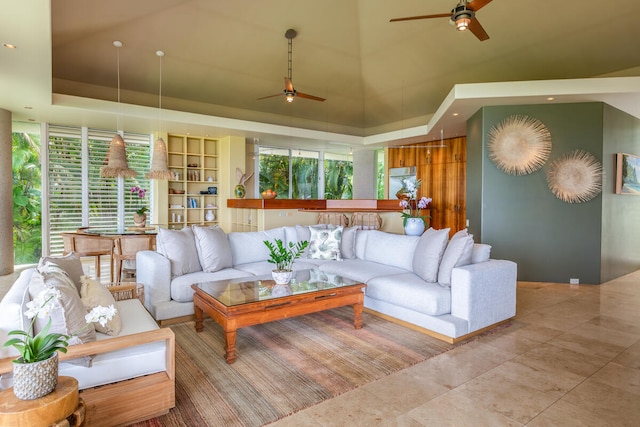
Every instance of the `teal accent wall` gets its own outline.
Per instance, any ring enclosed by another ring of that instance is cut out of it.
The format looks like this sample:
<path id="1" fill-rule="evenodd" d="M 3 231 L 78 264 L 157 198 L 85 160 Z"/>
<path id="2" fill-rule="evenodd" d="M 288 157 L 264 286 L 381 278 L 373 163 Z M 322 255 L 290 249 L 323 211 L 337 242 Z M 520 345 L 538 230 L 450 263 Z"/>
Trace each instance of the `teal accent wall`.
<path id="1" fill-rule="evenodd" d="M 602 103 L 579 103 L 575 104 L 552 104 L 484 107 L 469 119 L 467 126 L 467 213 L 470 231 L 478 241 L 492 245 L 492 257 L 513 260 L 518 264 L 518 279 L 526 281 L 547 281 L 568 283 L 570 278 L 578 278 L 581 283 L 598 284 L 640 268 L 637 238 L 640 225 L 638 210 L 639 197 L 614 196 L 615 174 L 614 153 L 625 147 L 632 153 L 640 154 L 640 120 Z M 542 121 L 550 131 L 553 145 L 549 160 L 542 168 L 532 174 L 521 176 L 508 175 L 497 168 L 489 158 L 486 148 L 489 130 L 509 116 L 516 114 L 526 115 Z M 566 203 L 555 197 L 547 186 L 546 173 L 553 161 L 575 149 L 581 149 L 591 153 L 602 162 L 605 174 L 604 193 L 585 203 Z M 615 206 L 625 210 L 632 205 L 637 225 L 620 224 L 616 217 L 621 215 Z"/>

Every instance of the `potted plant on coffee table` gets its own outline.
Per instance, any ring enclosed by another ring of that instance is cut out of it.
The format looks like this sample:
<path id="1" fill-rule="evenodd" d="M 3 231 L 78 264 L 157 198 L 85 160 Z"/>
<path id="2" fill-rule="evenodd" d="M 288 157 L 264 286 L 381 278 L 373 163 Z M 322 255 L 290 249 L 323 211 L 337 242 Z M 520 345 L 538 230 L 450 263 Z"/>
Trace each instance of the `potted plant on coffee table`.
<path id="1" fill-rule="evenodd" d="M 280 239 L 275 239 L 275 243 L 268 240 L 264 240 L 264 243 L 269 250 L 269 257 L 268 262 L 275 264 L 275 268 L 272 272 L 272 276 L 276 284 L 287 284 L 291 281 L 293 263 L 298 259 L 307 247 L 309 243 L 308 241 L 296 242 L 298 243 L 289 242 L 288 248 Z"/>

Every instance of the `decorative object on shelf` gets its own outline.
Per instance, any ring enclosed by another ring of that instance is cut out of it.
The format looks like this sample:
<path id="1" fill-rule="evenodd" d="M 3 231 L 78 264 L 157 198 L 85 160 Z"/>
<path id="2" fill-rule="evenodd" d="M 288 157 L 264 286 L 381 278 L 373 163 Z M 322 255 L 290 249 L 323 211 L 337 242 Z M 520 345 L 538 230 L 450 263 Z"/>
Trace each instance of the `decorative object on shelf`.
<path id="1" fill-rule="evenodd" d="M 208 176 L 207 179 L 208 182 L 213 182 L 213 178 L 212 176 Z"/>
<path id="2" fill-rule="evenodd" d="M 217 195 L 217 187 L 213 186 L 212 187 L 208 187 L 208 193 L 213 195 Z"/>
<path id="3" fill-rule="evenodd" d="M 109 148 L 107 152 L 106 165 L 101 168 L 100 173 L 101 177 L 106 178 L 113 178 L 117 177 L 128 178 L 136 177 L 137 172 L 129 168 L 127 161 L 126 150 L 124 141 L 121 135 L 117 134 L 111 140 Z M 120 129 L 119 123 L 120 119 L 120 58 L 119 52 L 123 42 L 118 41 L 114 41 L 113 44 L 117 49 L 117 103 L 118 107 L 117 118 L 117 128 Z"/>
<path id="4" fill-rule="evenodd" d="M 151 169 L 145 176 L 150 179 L 169 180 L 174 178 L 174 174 L 168 168 L 166 144 L 162 138 L 158 138 L 155 142 L 153 148 Z M 158 128 L 160 133 L 161 127 L 162 97 L 162 58 L 165 53 L 160 50 L 155 52 L 159 59 L 160 63 L 159 80 L 159 97 L 158 120 L 159 123 Z"/>
<path id="5" fill-rule="evenodd" d="M 403 209 L 401 215 L 403 219 L 403 226 L 407 235 L 421 235 L 427 227 L 429 215 L 422 215 L 422 210 L 429 208 L 433 198 L 422 197 L 418 201 L 417 196 L 417 191 L 421 185 L 421 180 L 417 180 L 414 176 L 402 180 L 402 188 L 397 192 L 406 195 L 406 197 L 401 198 L 400 205 Z"/>
<path id="6" fill-rule="evenodd" d="M 212 210 L 211 209 L 206 211 L 205 220 L 211 222 L 209 221 L 214 221 L 215 217 L 215 216 Z"/>
<path id="7" fill-rule="evenodd" d="M 602 165 L 598 159 L 591 153 L 577 149 L 563 155 L 552 163 L 547 173 L 547 180 L 549 188 L 556 197 L 564 202 L 573 203 L 580 203 L 588 201 L 597 196 L 602 190 L 602 184 L 603 174 Z"/>
<path id="8" fill-rule="evenodd" d="M 55 310 L 61 310 L 60 301 L 62 297 L 61 291 L 53 287 L 47 287 L 31 301 L 27 303 L 27 311 L 23 314 L 28 318 L 32 319 L 26 331 L 18 330 L 13 330 L 8 333 L 8 337 L 15 336 L 4 343 L 5 347 L 12 346 L 20 353 L 20 357 L 13 361 L 13 369 L 14 393 L 19 400 L 31 400 L 39 398 L 48 394 L 55 389 L 57 382 L 58 363 L 57 350 L 66 353 L 69 340 L 93 322 L 99 322 L 103 327 L 117 312 L 113 305 L 106 307 L 98 306 L 92 309 L 85 317 L 86 325 L 78 331 L 70 335 L 66 335 L 59 333 L 49 332 L 52 324 L 50 313 Z M 47 324 L 34 336 L 31 335 L 37 318 L 43 318 L 49 316 Z"/>
<path id="9" fill-rule="evenodd" d="M 511 115 L 489 130 L 489 140 L 488 145 L 489 157 L 500 170 L 511 175 L 524 175 L 529 174 L 541 168 L 548 159 L 552 148 L 551 135 L 545 125 L 538 119 L 522 115 Z"/>
<path id="10" fill-rule="evenodd" d="M 137 227 L 146 227 L 146 212 L 149 210 L 147 206 L 142 206 L 136 210 L 133 216 L 134 225 Z M 146 189 L 136 186 L 130 188 L 131 194 L 137 197 L 142 200 L 146 194 Z"/>
<path id="11" fill-rule="evenodd" d="M 411 196 L 407 193 L 403 192 L 403 191 L 401 188 L 396 194 L 397 199 L 402 200 L 408 200 L 410 197 Z"/>
<path id="12" fill-rule="evenodd" d="M 276 284 L 287 284 L 290 282 L 292 275 L 292 267 L 296 259 L 298 259 L 309 244 L 307 240 L 295 243 L 290 242 L 287 248 L 280 239 L 275 239 L 275 243 L 268 240 L 263 241 L 269 251 L 269 257 L 268 262 L 275 264 L 275 268 L 272 272 L 272 277 Z"/>
<path id="13" fill-rule="evenodd" d="M 262 198 L 265 199 L 273 199 L 277 197 L 277 192 L 271 189 L 267 189 L 261 193 Z"/>
<path id="14" fill-rule="evenodd" d="M 234 191 L 235 197 L 241 199 L 245 197 L 246 193 L 245 187 L 244 185 L 247 181 L 251 179 L 254 173 L 248 174 L 243 173 L 239 168 L 236 168 L 236 174 L 238 181 L 238 185 L 235 186 Z"/>

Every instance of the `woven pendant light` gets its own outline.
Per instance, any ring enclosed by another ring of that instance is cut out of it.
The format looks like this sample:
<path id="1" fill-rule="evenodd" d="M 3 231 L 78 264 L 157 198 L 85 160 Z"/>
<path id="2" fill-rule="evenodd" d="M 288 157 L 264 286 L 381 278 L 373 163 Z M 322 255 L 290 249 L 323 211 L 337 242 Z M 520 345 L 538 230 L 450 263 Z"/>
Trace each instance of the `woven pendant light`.
<path id="1" fill-rule="evenodd" d="M 128 178 L 136 177 L 137 172 L 129 168 L 126 158 L 126 150 L 124 141 L 120 135 L 115 135 L 112 139 L 107 154 L 106 165 L 101 168 L 101 176 L 105 178 L 121 177 Z"/>
<path id="2" fill-rule="evenodd" d="M 152 155 L 152 162 L 150 171 L 145 176 L 150 179 L 167 180 L 172 179 L 175 175 L 168 169 L 167 156 L 167 150 L 165 142 L 162 138 L 158 138 L 155 142 Z M 158 117 L 159 123 L 161 123 L 162 95 L 162 57 L 164 56 L 164 52 L 159 50 L 155 53 L 160 59 L 159 97 L 159 104 Z"/>
<path id="3" fill-rule="evenodd" d="M 172 179 L 174 175 L 168 168 L 167 163 L 167 151 L 165 141 L 161 138 L 159 138 L 155 141 L 152 156 L 152 163 L 150 171 L 145 176 L 150 179 L 167 180 Z"/>
<path id="4" fill-rule="evenodd" d="M 124 141 L 120 135 L 116 134 L 111 140 L 109 148 L 107 152 L 107 156 L 105 161 L 106 165 L 101 168 L 100 175 L 104 178 L 112 178 L 116 177 L 131 178 L 137 176 L 137 172 L 134 170 L 129 168 L 126 156 L 126 150 Z M 114 41 L 113 45 L 117 48 L 117 84 L 118 120 L 120 116 L 120 71 L 119 50 L 122 46 L 121 41 Z"/>

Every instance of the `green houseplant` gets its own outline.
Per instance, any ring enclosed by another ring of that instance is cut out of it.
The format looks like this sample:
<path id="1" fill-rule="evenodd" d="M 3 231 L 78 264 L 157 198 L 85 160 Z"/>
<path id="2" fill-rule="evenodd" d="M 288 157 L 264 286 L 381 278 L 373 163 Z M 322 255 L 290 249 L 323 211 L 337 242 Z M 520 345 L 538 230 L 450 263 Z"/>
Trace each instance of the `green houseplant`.
<path id="1" fill-rule="evenodd" d="M 276 284 L 286 284 L 291 280 L 293 263 L 298 259 L 309 244 L 308 240 L 296 243 L 290 242 L 287 248 L 280 239 L 275 239 L 275 241 L 264 240 L 264 243 L 267 247 L 269 251 L 269 257 L 268 262 L 275 264 L 275 268 L 272 273 L 273 278 L 276 282 Z"/>

